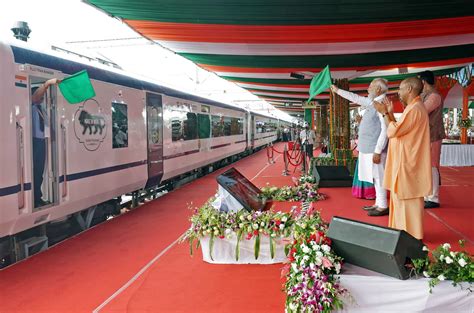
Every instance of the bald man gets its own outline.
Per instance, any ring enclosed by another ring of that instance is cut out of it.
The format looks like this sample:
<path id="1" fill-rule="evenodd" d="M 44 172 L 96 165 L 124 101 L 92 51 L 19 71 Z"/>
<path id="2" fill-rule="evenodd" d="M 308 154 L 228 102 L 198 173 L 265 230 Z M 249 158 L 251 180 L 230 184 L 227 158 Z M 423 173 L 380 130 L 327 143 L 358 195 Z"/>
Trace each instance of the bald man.
<path id="1" fill-rule="evenodd" d="M 382 115 L 387 126 L 387 135 L 389 139 L 389 147 L 385 170 L 384 187 L 391 191 L 389 210 L 389 227 L 406 231 L 418 239 L 423 239 L 423 221 L 424 197 L 430 194 L 432 181 L 430 146 L 429 117 L 420 96 L 424 86 L 418 77 L 410 77 L 401 82 L 398 94 L 404 108 L 403 113 L 398 122 L 394 117 L 393 110 L 393 104 L 387 98 L 382 103 L 374 102 L 375 107 Z"/>

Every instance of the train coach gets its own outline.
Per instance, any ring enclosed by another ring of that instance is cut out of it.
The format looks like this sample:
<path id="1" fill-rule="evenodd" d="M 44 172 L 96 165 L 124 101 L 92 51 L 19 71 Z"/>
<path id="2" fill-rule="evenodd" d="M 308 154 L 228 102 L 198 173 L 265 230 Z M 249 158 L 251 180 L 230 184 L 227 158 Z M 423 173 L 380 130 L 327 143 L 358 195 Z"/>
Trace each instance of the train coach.
<path id="1" fill-rule="evenodd" d="M 53 51 L 37 51 L 21 41 L 13 44 L 0 42 L 0 136 L 2 146 L 0 156 L 0 268 L 36 253 L 78 231 L 84 230 L 112 215 L 119 214 L 122 196 L 156 192 L 162 186 L 173 186 L 187 179 L 208 173 L 225 163 L 252 152 L 277 139 L 277 131 L 283 122 L 273 118 L 176 90 L 126 73 L 122 70 L 74 55 L 66 55 Z M 70 105 L 54 85 L 50 87 L 41 106 L 42 129 L 46 146 L 39 150 L 33 143 L 34 128 L 31 90 L 52 78 L 62 79 L 85 68 L 88 73 L 97 96 L 78 104 Z M 39 201 L 35 201 L 35 193 L 43 195 Z M 38 164 L 38 154 L 43 163 Z"/>

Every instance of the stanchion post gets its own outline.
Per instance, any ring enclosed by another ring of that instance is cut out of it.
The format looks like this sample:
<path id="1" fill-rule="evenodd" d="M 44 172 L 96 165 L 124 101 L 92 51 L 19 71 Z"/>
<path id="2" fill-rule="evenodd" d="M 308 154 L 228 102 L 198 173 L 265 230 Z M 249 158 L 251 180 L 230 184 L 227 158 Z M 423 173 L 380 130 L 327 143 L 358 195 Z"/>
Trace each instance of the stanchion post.
<path id="1" fill-rule="evenodd" d="M 270 145 L 271 153 L 271 157 L 270 164 L 274 164 L 275 163 L 274 156 L 273 142 L 271 142 Z"/>
<path id="2" fill-rule="evenodd" d="M 287 176 L 289 175 L 288 166 L 288 152 L 287 145 L 285 144 L 283 153 L 284 165 L 284 169 L 282 174 L 283 176 Z"/>

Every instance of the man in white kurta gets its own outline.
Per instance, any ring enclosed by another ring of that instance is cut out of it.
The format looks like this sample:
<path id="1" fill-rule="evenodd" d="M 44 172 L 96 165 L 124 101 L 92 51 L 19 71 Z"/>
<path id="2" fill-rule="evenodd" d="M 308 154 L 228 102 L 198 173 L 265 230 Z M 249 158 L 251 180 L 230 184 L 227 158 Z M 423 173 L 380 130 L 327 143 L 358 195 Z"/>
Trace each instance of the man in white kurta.
<path id="1" fill-rule="evenodd" d="M 359 127 L 359 141 L 358 145 L 359 155 L 358 170 L 359 180 L 368 182 L 374 184 L 376 192 L 376 203 L 372 206 L 364 207 L 370 216 L 379 216 L 388 214 L 387 192 L 383 187 L 383 181 L 386 153 L 387 142 L 386 127 L 382 115 L 376 111 L 373 105 L 373 100 L 381 101 L 388 90 L 387 80 L 377 78 L 372 81 L 368 89 L 369 97 L 363 97 L 353 93 L 340 89 L 333 85 L 331 88 L 333 92 L 350 101 L 360 105 L 365 111 Z"/>

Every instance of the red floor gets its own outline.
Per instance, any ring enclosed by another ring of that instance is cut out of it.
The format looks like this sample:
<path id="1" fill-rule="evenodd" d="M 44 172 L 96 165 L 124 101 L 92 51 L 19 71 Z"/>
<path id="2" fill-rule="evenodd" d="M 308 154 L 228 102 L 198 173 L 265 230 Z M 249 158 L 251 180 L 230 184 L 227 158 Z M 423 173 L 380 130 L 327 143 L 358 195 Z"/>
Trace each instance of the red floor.
<path id="1" fill-rule="evenodd" d="M 202 262 L 200 252 L 190 258 L 187 244 L 173 244 L 189 225 L 187 219 L 190 213 L 186 206 L 190 202 L 199 205 L 216 192 L 216 172 L 116 219 L 112 220 L 29 259 L 0 272 L 0 312 L 90 312 L 102 305 L 100 312 L 283 312 L 284 295 L 281 291 L 280 265 L 212 265 Z M 425 242 L 431 247 L 449 241 L 454 247 L 459 238 L 467 239 L 467 250 L 474 253 L 474 230 L 471 225 L 474 217 L 474 204 L 473 186 L 474 168 L 442 168 L 441 209 L 425 210 Z M 386 226 L 387 217 L 368 217 L 360 207 L 371 202 L 352 198 L 349 188 L 320 190 L 329 195 L 329 199 L 316 203 L 325 218 L 337 215 Z M 260 187 L 266 184 L 282 185 L 291 183 L 291 178 L 282 176 L 282 161 L 280 156 L 276 164 L 267 166 L 265 151 L 237 162 L 234 166 Z M 148 263 L 149 268 L 126 288 L 122 288 Z M 279 207 L 286 206 L 280 202 Z M 158 256 L 157 260 L 149 262 Z"/>

